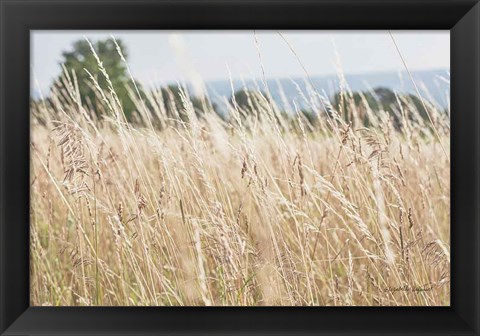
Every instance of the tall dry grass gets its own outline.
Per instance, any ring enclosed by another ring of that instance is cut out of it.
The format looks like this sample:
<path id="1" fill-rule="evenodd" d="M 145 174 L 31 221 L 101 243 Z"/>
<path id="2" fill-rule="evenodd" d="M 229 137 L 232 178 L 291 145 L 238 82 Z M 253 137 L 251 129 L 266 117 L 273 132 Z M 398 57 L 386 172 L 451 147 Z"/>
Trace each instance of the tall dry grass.
<path id="1" fill-rule="evenodd" d="M 91 76 L 106 113 L 101 119 L 80 98 L 73 75 L 64 79 L 66 90 L 53 92 L 50 103 L 32 103 L 31 153 L 31 305 L 239 305 L 244 306 L 267 305 L 357 305 L 430 306 L 450 304 L 450 179 L 449 160 L 442 148 L 449 150 L 449 117 L 428 104 L 432 123 L 419 117 L 413 105 L 399 101 L 398 107 L 402 123 L 401 130 L 395 130 L 391 117 L 385 111 L 372 111 L 366 104 L 355 106 L 347 89 L 343 92 L 346 98 L 343 106 L 331 106 L 327 99 L 313 90 L 306 99 L 319 116 L 318 123 L 313 126 L 299 112 L 286 119 L 268 98 L 255 102 L 256 113 L 246 115 L 235 102 L 229 105 L 229 121 L 220 119 L 210 107 L 203 117 L 198 118 L 185 90 L 181 110 L 189 116 L 185 123 L 166 116 L 165 104 L 170 102 L 159 92 L 148 93 L 149 107 L 137 97 L 138 114 L 136 123 L 127 123 L 113 87 L 100 88 Z M 360 112 L 370 114 L 371 126 L 365 129 L 358 120 Z M 341 115 L 351 115 L 352 123 L 346 124 Z M 100 75 L 109 76 L 101 67 Z"/>

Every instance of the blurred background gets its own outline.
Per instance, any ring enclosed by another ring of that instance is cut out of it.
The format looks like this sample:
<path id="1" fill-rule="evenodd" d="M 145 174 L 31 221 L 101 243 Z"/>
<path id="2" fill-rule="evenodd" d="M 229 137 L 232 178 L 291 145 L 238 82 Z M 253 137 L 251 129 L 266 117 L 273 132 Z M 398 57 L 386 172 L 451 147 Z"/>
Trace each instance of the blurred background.
<path id="1" fill-rule="evenodd" d="M 176 86 L 185 85 L 194 97 L 208 96 L 220 114 L 224 114 L 226 109 L 225 98 L 228 102 L 237 91 L 250 89 L 264 91 L 267 87 L 272 98 L 287 111 L 292 108 L 284 105 L 297 104 L 302 107 L 306 104 L 301 95 L 308 95 L 309 85 L 334 100 L 342 85 L 353 92 L 369 92 L 374 96 L 379 92 L 384 96 L 394 97 L 393 92 L 404 94 L 418 94 L 406 70 L 407 65 L 423 97 L 444 110 L 449 104 L 450 37 L 448 31 L 339 31 L 102 31 L 33 31 L 31 38 L 31 95 L 34 100 L 49 96 L 53 83 L 62 76 L 62 64 L 69 70 L 74 70 L 80 85 L 80 92 L 88 95 L 90 75 L 84 69 L 94 76 L 98 73 L 98 66 L 87 40 L 92 44 L 110 76 L 117 92 L 125 106 L 125 113 L 134 108 L 128 101 L 128 93 L 124 88 L 134 77 L 146 90 L 168 88 L 174 91 Z M 112 37 L 118 42 L 128 66 L 121 60 Z"/>

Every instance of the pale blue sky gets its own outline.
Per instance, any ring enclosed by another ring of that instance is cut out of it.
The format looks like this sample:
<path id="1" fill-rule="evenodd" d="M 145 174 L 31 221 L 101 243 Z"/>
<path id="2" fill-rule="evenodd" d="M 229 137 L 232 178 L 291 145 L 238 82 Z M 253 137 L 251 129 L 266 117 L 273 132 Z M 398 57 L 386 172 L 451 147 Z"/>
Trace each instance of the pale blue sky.
<path id="1" fill-rule="evenodd" d="M 69 50 L 73 42 L 86 36 L 93 41 L 106 38 L 112 35 L 124 41 L 128 49 L 129 57 L 128 61 L 134 77 L 145 83 L 164 83 L 182 81 L 193 76 L 200 76 L 204 81 L 229 79 L 228 68 L 234 78 L 260 78 L 262 74 L 261 64 L 255 43 L 253 31 L 79 31 L 33 31 L 31 37 L 31 56 L 32 74 L 42 90 L 47 90 L 51 82 L 60 72 L 61 54 L 63 50 Z M 337 74 L 336 59 L 340 60 L 344 72 L 348 74 L 404 70 L 403 64 L 387 31 L 282 31 L 311 76 Z M 450 69 L 450 31 L 392 31 L 393 35 L 410 70 Z M 266 78 L 304 77 L 304 71 L 286 43 L 275 31 L 256 31 Z"/>

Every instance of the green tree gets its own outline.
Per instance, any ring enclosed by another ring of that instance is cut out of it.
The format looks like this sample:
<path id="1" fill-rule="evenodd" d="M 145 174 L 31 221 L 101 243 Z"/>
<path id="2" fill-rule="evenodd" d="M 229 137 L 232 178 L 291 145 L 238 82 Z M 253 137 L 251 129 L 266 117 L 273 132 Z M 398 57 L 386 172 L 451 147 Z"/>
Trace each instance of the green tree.
<path id="1" fill-rule="evenodd" d="M 352 103 L 355 107 L 363 125 L 367 127 L 370 126 L 370 121 L 366 112 L 365 100 L 372 112 L 383 110 L 392 116 L 393 122 L 396 129 L 400 129 L 402 122 L 399 116 L 395 111 L 399 109 L 399 101 L 403 108 L 407 110 L 412 107 L 416 110 L 423 119 L 427 119 L 428 115 L 419 97 L 412 94 L 401 94 L 397 97 L 393 91 L 387 88 L 379 87 L 372 91 L 360 92 L 353 92 L 352 96 L 336 93 L 333 98 L 333 103 L 339 110 L 344 119 L 348 122 L 352 121 Z M 412 117 L 410 113 L 408 117 Z"/>
<path id="2" fill-rule="evenodd" d="M 310 124 L 311 126 L 315 126 L 317 124 L 318 120 L 318 115 L 314 112 L 310 110 L 302 109 L 300 112 Z"/>
<path id="3" fill-rule="evenodd" d="M 245 118 L 248 115 L 258 115 L 258 113 L 266 108 L 266 96 L 264 92 L 253 90 L 242 89 L 235 92 L 231 99 L 232 104 L 237 106 Z"/>
<path id="4" fill-rule="evenodd" d="M 62 53 L 63 58 L 61 62 L 66 70 L 70 72 L 74 71 L 77 80 L 79 93 L 83 103 L 91 104 L 98 116 L 102 110 L 99 105 L 100 103 L 96 97 L 96 89 L 92 86 L 92 82 L 90 76 L 85 69 L 97 80 L 101 88 L 108 93 L 108 84 L 103 74 L 101 74 L 98 63 L 90 47 L 89 43 L 85 40 L 79 40 L 73 43 L 73 49 Z M 127 119 L 130 120 L 135 107 L 129 96 L 127 86 L 130 80 L 126 66 L 118 52 L 115 43 L 111 38 L 106 40 L 100 40 L 92 44 L 109 77 L 115 91 L 123 108 L 124 113 Z M 120 48 L 126 60 L 128 56 L 127 48 L 121 40 L 117 40 L 117 43 Z M 61 89 L 65 85 L 62 79 L 65 73 L 62 73 L 56 82 L 57 87 Z"/>
<path id="5" fill-rule="evenodd" d="M 333 103 L 338 109 L 343 118 L 347 123 L 353 121 L 353 114 L 352 108 L 356 108 L 359 117 L 363 125 L 367 127 L 371 125 L 366 111 L 367 106 L 373 111 L 378 111 L 382 109 L 388 111 L 391 103 L 395 101 L 395 96 L 394 92 L 388 89 L 380 87 L 373 90 L 373 92 L 354 92 L 350 95 L 346 94 L 342 94 L 339 92 L 334 95 Z"/>
<path id="6" fill-rule="evenodd" d="M 169 85 L 166 87 L 161 88 L 161 92 L 164 104 L 166 111 L 167 117 L 175 119 L 179 118 L 183 121 L 188 121 L 188 116 L 184 104 L 182 100 L 182 90 L 180 86 L 176 85 Z M 190 101 L 192 104 L 195 113 L 198 118 L 201 118 L 204 113 L 210 108 L 218 113 L 216 104 L 212 103 L 206 97 L 203 101 L 200 97 L 189 96 Z"/>

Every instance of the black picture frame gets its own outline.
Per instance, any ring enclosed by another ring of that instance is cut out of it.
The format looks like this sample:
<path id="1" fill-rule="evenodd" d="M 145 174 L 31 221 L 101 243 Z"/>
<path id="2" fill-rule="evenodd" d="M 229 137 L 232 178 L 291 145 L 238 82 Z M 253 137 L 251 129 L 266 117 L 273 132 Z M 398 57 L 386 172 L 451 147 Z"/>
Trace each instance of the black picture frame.
<path id="1" fill-rule="evenodd" d="M 206 0 L 202 1 L 166 0 L 0 0 L 1 47 L 0 118 L 1 133 L 0 176 L 0 335 L 111 335 L 115 334 L 202 335 L 267 335 L 301 335 L 305 334 L 328 335 L 378 334 L 413 335 L 479 335 L 479 208 L 479 121 L 480 4 L 471 0 L 263 0 Z M 62 308 L 29 306 L 29 142 L 30 32 L 34 29 L 347 29 L 449 29 L 451 33 L 451 258 L 451 307 L 294 307 L 152 307 L 146 308 L 108 307 Z"/>

